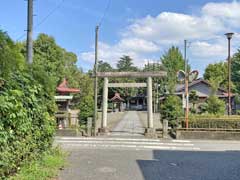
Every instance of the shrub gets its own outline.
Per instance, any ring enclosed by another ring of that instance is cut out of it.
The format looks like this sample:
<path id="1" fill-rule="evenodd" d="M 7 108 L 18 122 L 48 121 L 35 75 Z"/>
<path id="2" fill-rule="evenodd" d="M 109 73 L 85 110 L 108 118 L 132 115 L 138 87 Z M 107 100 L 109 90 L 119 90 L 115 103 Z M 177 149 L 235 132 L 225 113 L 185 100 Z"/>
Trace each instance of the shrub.
<path id="1" fill-rule="evenodd" d="M 52 141 L 55 128 L 55 122 L 53 117 L 54 107 L 54 99 L 46 93 L 41 85 L 35 81 L 29 73 L 25 73 L 13 72 L 8 80 L 1 79 L 0 88 L 0 164 L 0 177 L 3 177 L 13 173 L 26 161 L 33 159 L 37 157 L 51 146 Z"/>
<path id="2" fill-rule="evenodd" d="M 80 125 L 86 125 L 87 119 L 88 117 L 92 117 L 94 112 L 94 101 L 92 96 L 88 95 L 82 98 L 80 104 L 79 103 L 80 114 L 79 112 L 80 118 Z"/>
<path id="3" fill-rule="evenodd" d="M 189 128 L 212 128 L 217 129 L 215 128 L 226 129 L 240 129 L 240 116 L 235 116 L 227 117 L 229 116 L 211 115 L 195 115 L 189 117 Z M 180 122 L 181 120 L 182 127 L 185 127 L 185 122 L 184 118 L 179 118 Z"/>
<path id="4" fill-rule="evenodd" d="M 207 109 L 206 109 L 208 113 L 213 114 L 219 114 L 224 115 L 225 111 L 225 105 L 224 101 L 220 100 L 218 97 L 214 96 L 210 96 L 207 100 Z"/>
<path id="5" fill-rule="evenodd" d="M 181 99 L 177 96 L 173 95 L 169 95 L 161 106 L 161 111 L 160 109 L 162 119 L 166 119 L 169 120 L 169 124 L 172 126 L 175 126 L 177 118 L 182 116 L 183 114 Z"/>

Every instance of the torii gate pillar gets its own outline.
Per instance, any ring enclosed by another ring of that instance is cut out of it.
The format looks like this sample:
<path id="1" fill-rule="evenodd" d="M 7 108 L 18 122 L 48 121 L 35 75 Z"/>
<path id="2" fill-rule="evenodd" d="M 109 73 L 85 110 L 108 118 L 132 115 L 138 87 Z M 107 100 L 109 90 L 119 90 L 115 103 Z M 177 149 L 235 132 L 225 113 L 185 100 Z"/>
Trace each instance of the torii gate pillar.
<path id="1" fill-rule="evenodd" d="M 102 117 L 101 128 L 99 129 L 99 133 L 102 134 L 107 134 L 109 133 L 109 129 L 107 127 L 107 117 L 108 101 L 108 78 L 106 77 L 104 77 L 103 95 L 102 106 Z"/>
<path id="2" fill-rule="evenodd" d="M 147 109 L 148 113 L 147 114 L 148 126 L 145 130 L 145 135 L 146 137 L 155 138 L 156 136 L 155 130 L 153 124 L 153 119 L 152 102 L 152 77 L 148 77 L 147 80 Z"/>

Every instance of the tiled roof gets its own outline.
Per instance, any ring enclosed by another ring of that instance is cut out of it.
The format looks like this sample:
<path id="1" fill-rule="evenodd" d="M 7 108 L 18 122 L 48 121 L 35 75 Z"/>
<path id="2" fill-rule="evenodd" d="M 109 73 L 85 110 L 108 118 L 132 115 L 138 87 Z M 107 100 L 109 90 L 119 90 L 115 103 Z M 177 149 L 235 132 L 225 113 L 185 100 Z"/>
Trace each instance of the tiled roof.
<path id="1" fill-rule="evenodd" d="M 123 101 L 125 100 L 121 98 L 119 93 L 115 93 L 114 97 L 113 97 L 109 100 L 114 101 Z"/>
<path id="2" fill-rule="evenodd" d="M 62 93 L 76 93 L 80 92 L 80 89 L 72 88 L 68 88 L 68 84 L 67 86 L 68 83 L 66 79 L 64 78 L 63 82 L 56 88 L 57 92 Z"/>

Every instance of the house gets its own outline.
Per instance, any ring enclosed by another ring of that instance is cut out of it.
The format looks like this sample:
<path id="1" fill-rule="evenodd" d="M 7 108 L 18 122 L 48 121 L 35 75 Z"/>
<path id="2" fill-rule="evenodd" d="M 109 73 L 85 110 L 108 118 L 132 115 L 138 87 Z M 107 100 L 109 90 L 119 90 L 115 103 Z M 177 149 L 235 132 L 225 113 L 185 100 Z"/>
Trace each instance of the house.
<path id="1" fill-rule="evenodd" d="M 189 84 L 189 95 L 191 91 L 195 91 L 197 96 L 198 96 L 199 100 L 197 107 L 201 104 L 207 100 L 207 98 L 211 95 L 212 91 L 212 90 L 211 86 L 209 82 L 201 78 L 198 79 L 190 83 Z M 226 103 L 226 109 L 227 111 L 228 97 L 228 92 L 221 88 L 218 88 L 216 94 L 217 97 L 222 100 Z M 185 90 L 185 85 L 183 84 L 178 84 L 176 87 L 176 89 L 175 94 L 181 97 L 182 98 L 184 98 Z M 236 105 L 234 101 L 234 94 L 231 94 L 231 102 L 232 112 L 236 112 Z M 190 106 L 191 108 L 191 103 Z"/>

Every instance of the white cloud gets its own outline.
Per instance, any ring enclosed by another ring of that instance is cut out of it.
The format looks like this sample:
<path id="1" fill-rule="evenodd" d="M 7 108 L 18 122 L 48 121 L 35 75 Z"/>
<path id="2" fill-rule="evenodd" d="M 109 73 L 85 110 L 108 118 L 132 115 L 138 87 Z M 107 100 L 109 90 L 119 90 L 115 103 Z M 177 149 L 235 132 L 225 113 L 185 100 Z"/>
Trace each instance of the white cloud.
<path id="1" fill-rule="evenodd" d="M 147 15 L 146 17 L 133 20 L 130 25 L 121 31 L 122 33 L 119 41 L 112 45 L 107 43 L 101 42 L 99 48 L 99 59 L 107 61 L 114 65 L 122 55 L 130 55 L 135 61 L 136 65 L 141 65 L 146 63 L 146 59 L 150 59 L 152 57 L 159 57 L 164 50 L 168 49 L 170 45 L 182 45 L 185 38 L 192 42 L 190 50 L 191 59 L 202 59 L 205 63 L 218 60 L 222 60 L 226 58 L 227 46 L 227 42 L 224 33 L 230 31 L 240 31 L 239 27 L 240 25 L 240 1 L 234 1 L 230 3 L 207 3 L 201 8 L 200 15 L 176 13 L 170 12 L 162 12 L 156 16 Z M 94 51 L 81 53 L 80 58 L 94 63 Z M 240 40 L 240 34 L 235 34 L 233 41 L 233 47 L 237 47 L 237 39 Z"/>
<path id="2" fill-rule="evenodd" d="M 127 39 L 122 39 L 117 46 L 119 48 L 122 50 L 139 52 L 142 53 L 147 53 L 159 51 L 159 47 L 153 42 L 142 39 L 136 38 L 125 38 Z"/>
<path id="3" fill-rule="evenodd" d="M 214 17 L 221 20 L 225 23 L 227 24 L 235 27 L 240 25 L 240 5 L 239 1 L 234 1 L 231 3 L 209 3 L 205 5 L 202 9 L 203 14 L 205 14 L 208 16 Z"/>
<path id="4" fill-rule="evenodd" d="M 227 46 L 225 46 L 221 44 L 212 44 L 205 41 L 197 41 L 193 43 L 192 42 L 190 50 L 192 55 L 196 57 L 207 59 L 213 59 L 211 58 L 217 59 L 226 56 L 227 52 Z M 222 59 L 218 59 L 220 60 Z"/>
<path id="5" fill-rule="evenodd" d="M 134 47 L 127 49 L 125 48 L 127 47 L 122 48 L 121 46 L 124 44 L 120 43 L 112 46 L 108 44 L 101 42 L 99 42 L 99 50 L 98 52 L 99 60 L 107 61 L 109 63 L 113 66 L 115 66 L 120 57 L 121 57 L 124 55 L 128 55 L 134 59 L 134 63 L 137 65 L 141 66 L 142 65 L 141 62 L 145 62 L 145 60 L 141 57 L 135 51 L 131 50 L 135 48 Z M 85 52 L 81 53 L 79 58 L 90 63 L 93 63 L 95 58 L 94 51 L 88 51 L 90 52 Z"/>
<path id="6" fill-rule="evenodd" d="M 222 24 L 214 19 L 209 17 L 199 17 L 182 14 L 176 13 L 167 12 L 163 12 L 156 17 L 148 16 L 140 20 L 136 20 L 133 24 L 128 27 L 128 31 L 125 34 L 125 36 L 135 36 L 146 39 L 150 40 L 154 40 L 162 44 L 167 44 L 178 43 L 184 39 L 196 39 L 209 37 L 223 30 Z"/>

